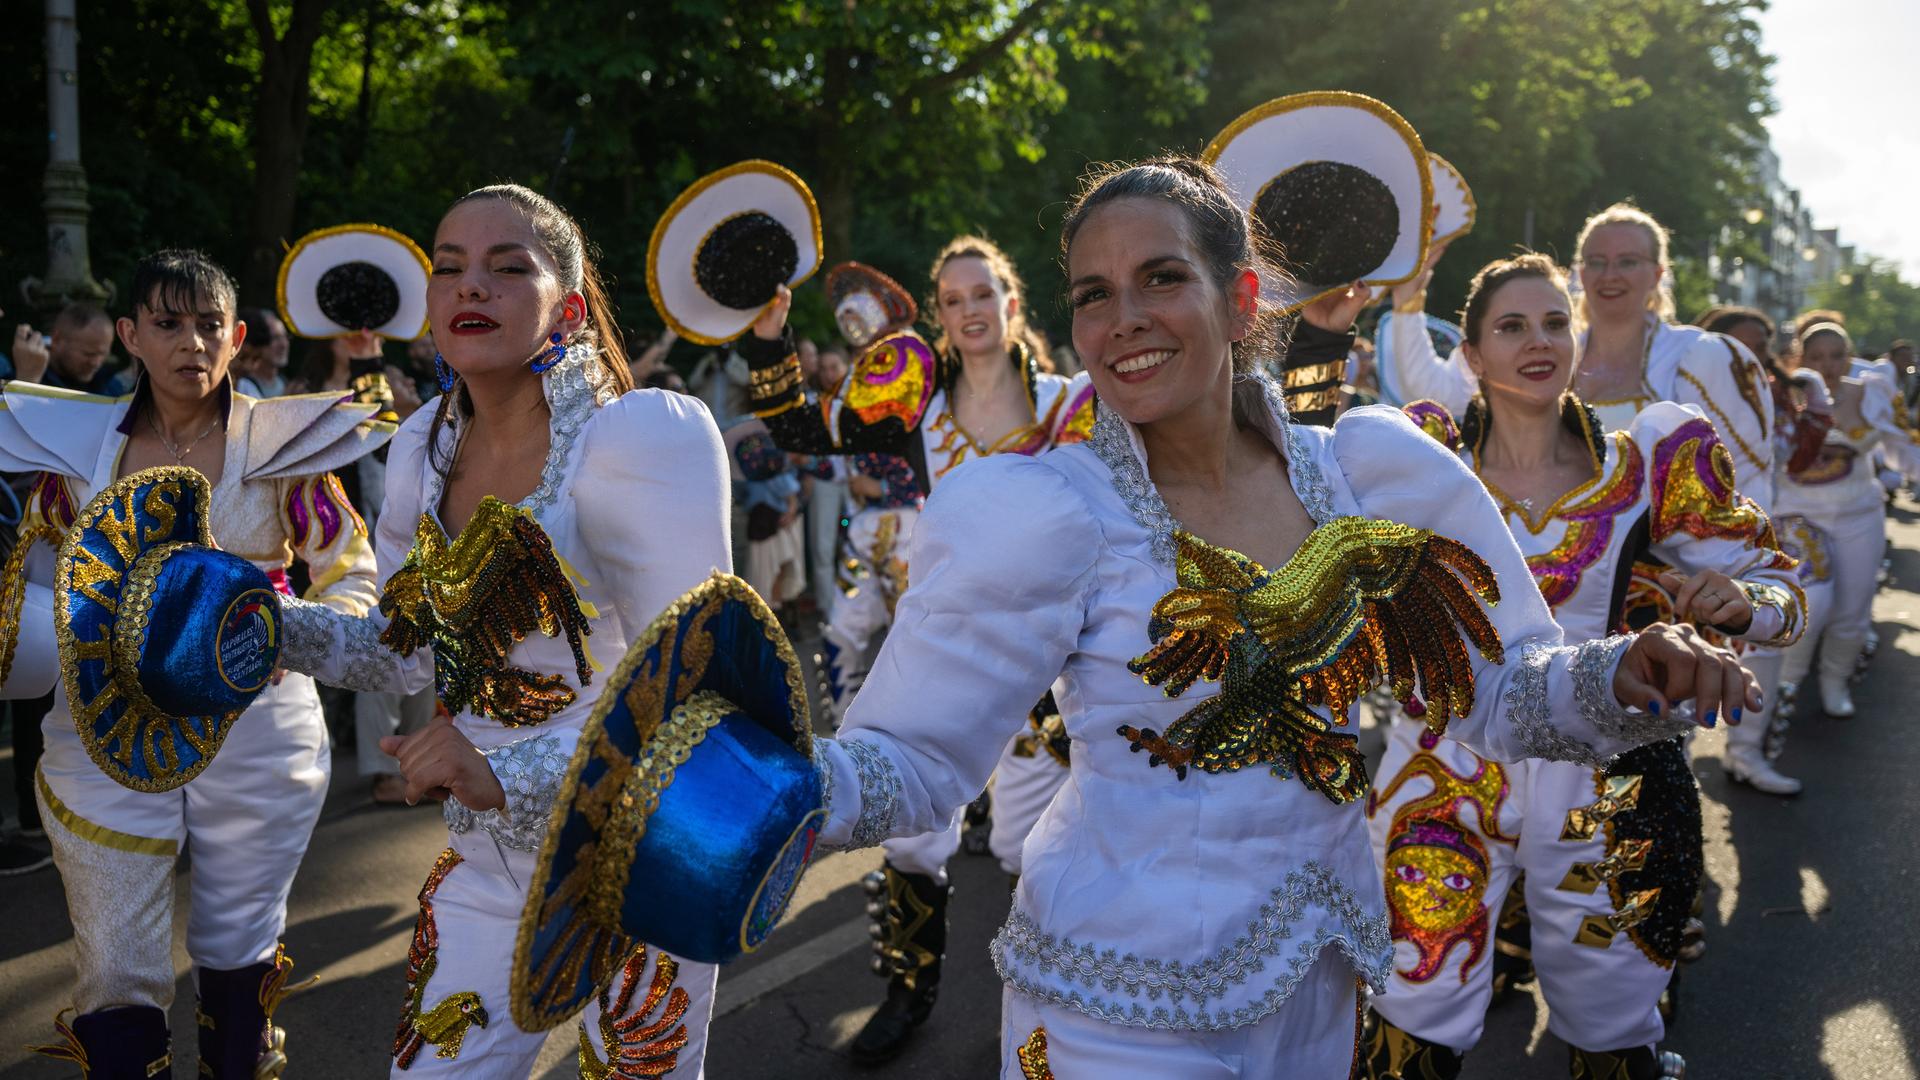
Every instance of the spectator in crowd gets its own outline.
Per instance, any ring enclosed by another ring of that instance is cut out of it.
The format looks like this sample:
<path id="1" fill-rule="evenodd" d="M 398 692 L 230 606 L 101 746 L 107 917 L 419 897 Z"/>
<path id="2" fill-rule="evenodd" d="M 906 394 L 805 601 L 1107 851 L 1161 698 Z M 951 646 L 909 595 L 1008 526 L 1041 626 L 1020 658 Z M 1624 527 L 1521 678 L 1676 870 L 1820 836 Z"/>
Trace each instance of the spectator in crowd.
<path id="1" fill-rule="evenodd" d="M 78 302 L 69 305 L 56 316 L 44 352 L 44 363 L 36 363 L 42 354 L 20 348 L 25 335 L 16 332 L 16 378 L 62 388 L 115 397 L 127 391 L 132 381 L 124 372 L 109 363 L 114 336 L 114 323 L 104 310 L 90 303 Z"/>
<path id="2" fill-rule="evenodd" d="M 9 379 L 17 377 L 16 370 L 43 371 L 47 363 L 47 344 L 44 336 L 28 323 L 16 324 L 11 347 L 11 355 L 0 354 L 0 378 Z M 0 309 L 0 316 L 4 316 L 4 311 Z"/>
<path id="3" fill-rule="evenodd" d="M 249 328 L 246 337 L 232 367 L 236 387 L 240 392 L 256 398 L 276 397 L 285 393 L 290 341 L 285 325 L 275 312 L 262 307 L 245 307 L 238 310 L 239 319 Z"/>
<path id="4" fill-rule="evenodd" d="M 665 357 L 678 339 L 677 331 L 668 326 L 656 337 L 635 352 L 629 366 L 636 386 L 648 385 L 647 378 L 664 368 Z M 637 345 L 646 340 L 638 333 L 629 333 L 626 337 Z"/>
<path id="5" fill-rule="evenodd" d="M 686 382 L 682 376 L 672 368 L 662 366 L 650 372 L 639 381 L 639 385 L 644 388 L 664 389 L 678 394 L 688 394 L 689 390 Z"/>
<path id="6" fill-rule="evenodd" d="M 735 445 L 734 456 L 747 482 L 742 487 L 742 501 L 747 513 L 747 553 L 744 578 L 784 621 L 791 621 L 791 612 L 784 610 L 805 588 L 804 542 L 800 527 L 800 479 L 787 453 L 779 449 L 768 434 L 763 432 L 748 435 Z"/>

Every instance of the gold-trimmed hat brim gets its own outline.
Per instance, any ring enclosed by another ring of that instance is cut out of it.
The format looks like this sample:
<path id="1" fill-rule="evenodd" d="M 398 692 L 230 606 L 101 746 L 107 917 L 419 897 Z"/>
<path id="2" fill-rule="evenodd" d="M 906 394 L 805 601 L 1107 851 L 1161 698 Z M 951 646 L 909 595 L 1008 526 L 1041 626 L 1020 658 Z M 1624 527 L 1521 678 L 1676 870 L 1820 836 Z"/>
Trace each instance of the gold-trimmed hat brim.
<path id="1" fill-rule="evenodd" d="M 1448 160 L 1430 151 L 1427 156 L 1432 178 L 1432 211 L 1429 248 L 1447 244 L 1471 231 L 1477 218 L 1477 203 L 1463 175 Z"/>
<path id="2" fill-rule="evenodd" d="M 426 292 L 431 269 L 429 258 L 412 239 L 393 229 L 374 224 L 354 223 L 319 229 L 305 235 L 290 248 L 281 265 L 276 290 L 280 313 L 291 334 L 308 339 L 331 339 L 360 332 L 364 328 L 343 326 L 321 311 L 317 286 L 328 270 L 349 262 L 367 262 L 391 276 L 397 289 L 399 302 L 394 315 L 380 326 L 365 328 L 393 341 L 413 341 L 428 331 Z"/>
<path id="3" fill-rule="evenodd" d="M 591 999 L 582 986 L 605 987 L 636 943 L 615 926 L 618 904 L 647 824 L 676 768 L 718 718 L 713 692 L 699 689 L 700 675 L 687 675 L 686 667 L 711 661 L 711 638 L 704 644 L 703 608 L 717 614 L 729 601 L 745 605 L 751 617 L 763 626 L 785 678 L 784 701 L 793 719 L 793 731 L 780 733 L 804 759 L 813 757 L 809 699 L 800 662 L 771 609 L 742 579 L 717 571 L 668 607 L 637 635 L 610 677 L 580 733 L 535 863 L 512 954 L 510 1004 L 514 1022 L 527 1031 L 545 1031 L 569 1020 Z M 622 704 L 638 722 L 643 715 L 657 725 L 641 733 L 642 761 L 632 760 L 607 737 L 607 719 Z M 551 876 L 568 822 L 577 816 L 597 823 L 594 842 L 577 850 L 572 872 L 550 889 Z M 537 957 L 535 936 L 550 928 L 558 930 L 553 945 Z M 592 785 L 583 785 L 583 774 L 596 759 L 607 767 Z M 688 723 L 664 723 L 669 715 Z"/>
<path id="4" fill-rule="evenodd" d="M 662 319 L 681 337 L 702 345 L 720 345 L 736 339 L 749 328 L 764 309 L 747 310 L 725 307 L 701 289 L 693 265 L 703 242 L 716 227 L 733 216 L 755 210 L 774 219 L 793 237 L 798 260 L 786 283 L 790 288 L 804 282 L 819 268 L 823 255 L 823 234 L 818 208 L 810 189 L 795 173 L 771 161 L 746 160 L 703 176 L 680 194 L 657 222 L 650 239 L 646 262 L 649 294 Z"/>
<path id="5" fill-rule="evenodd" d="M 1250 109 L 1225 127 L 1207 146 L 1202 157 L 1221 172 L 1239 205 L 1250 212 L 1266 187 L 1295 168 L 1320 163 L 1336 163 L 1360 169 L 1378 180 L 1395 199 L 1398 223 L 1391 247 L 1378 264 L 1358 277 L 1367 286 L 1389 286 L 1409 280 L 1422 270 L 1428 247 L 1428 217 L 1433 191 L 1424 148 L 1414 128 L 1388 105 L 1365 95 L 1343 91 L 1313 91 L 1276 99 Z M 1352 285 L 1351 281 L 1308 282 L 1273 276 L 1263 283 L 1263 300 L 1273 308 L 1287 314 Z"/>

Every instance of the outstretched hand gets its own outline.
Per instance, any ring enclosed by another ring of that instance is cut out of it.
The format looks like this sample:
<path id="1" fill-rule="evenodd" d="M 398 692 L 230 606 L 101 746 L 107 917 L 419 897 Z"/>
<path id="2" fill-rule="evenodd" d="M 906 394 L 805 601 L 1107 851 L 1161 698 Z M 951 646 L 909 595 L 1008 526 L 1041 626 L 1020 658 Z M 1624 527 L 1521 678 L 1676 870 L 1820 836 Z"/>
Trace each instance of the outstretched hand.
<path id="1" fill-rule="evenodd" d="M 382 736 L 379 749 L 397 760 L 406 785 L 405 801 L 413 806 L 423 797 L 443 800 L 450 796 L 474 812 L 506 808 L 505 792 L 487 759 L 453 723 L 452 717 L 441 711 L 423 730 L 411 735 Z"/>
<path id="2" fill-rule="evenodd" d="M 1374 298 L 1374 290 L 1360 281 L 1355 281 L 1344 289 L 1333 292 L 1310 303 L 1301 309 L 1301 317 L 1310 325 L 1335 333 L 1345 333 L 1353 326 L 1359 315 Z"/>
<path id="3" fill-rule="evenodd" d="M 777 286 L 775 297 L 754 321 L 752 328 L 754 335 L 763 340 L 775 340 L 779 339 L 785 326 L 792 301 L 792 292 L 785 284 Z"/>
<path id="4" fill-rule="evenodd" d="M 1668 711 L 1675 703 L 1693 699 L 1696 703 L 1696 713 L 1702 726 L 1713 727 L 1724 708 L 1730 724 L 1739 724 L 1743 710 L 1760 708 L 1764 700 L 1755 678 L 1743 669 L 1734 653 L 1706 642 L 1691 626 L 1656 623 L 1641 631 L 1620 661 L 1612 681 L 1616 699 L 1625 706 L 1639 708 L 1658 716 Z"/>
<path id="5" fill-rule="evenodd" d="M 1429 286 L 1437 263 L 1446 251 L 1447 244 L 1441 243 L 1432 246 L 1420 273 L 1405 281 L 1393 286 L 1391 290 L 1394 305 L 1397 310 L 1410 304 L 1415 297 L 1424 293 Z"/>

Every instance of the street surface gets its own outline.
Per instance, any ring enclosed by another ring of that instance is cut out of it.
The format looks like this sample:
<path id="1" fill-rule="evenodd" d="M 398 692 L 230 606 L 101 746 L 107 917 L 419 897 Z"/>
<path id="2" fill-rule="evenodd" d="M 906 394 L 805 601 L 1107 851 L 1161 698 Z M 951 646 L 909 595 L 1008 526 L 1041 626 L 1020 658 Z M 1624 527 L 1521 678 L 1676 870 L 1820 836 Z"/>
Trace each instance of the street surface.
<path id="1" fill-rule="evenodd" d="M 1920 806 L 1910 782 L 1920 771 L 1920 726 L 1912 722 L 1920 684 L 1920 515 L 1904 500 L 1890 519 L 1894 575 L 1875 606 L 1882 647 L 1867 682 L 1857 690 L 1858 719 L 1832 722 L 1806 710 L 1794 726 L 1782 768 L 1808 785 L 1799 799 L 1783 800 L 1728 786 L 1719 766 L 1723 734 L 1705 731 L 1694 742 L 1695 768 L 1706 798 L 1708 952 L 1685 970 L 1681 1014 L 1664 1045 L 1687 1056 L 1693 1080 L 1739 1077 L 1915 1080 L 1920 998 L 1908 980 L 1920 959 L 1908 889 L 1920 890 Z M 844 1050 L 882 995 L 883 982 L 870 974 L 860 876 L 879 864 L 878 850 L 830 856 L 808 871 L 787 921 L 761 951 L 733 965 L 722 975 L 706 1073 L 717 1080 L 859 1076 L 975 1080 L 995 1074 L 1000 992 L 985 946 L 1007 910 L 1007 880 L 990 858 L 959 857 L 947 970 L 935 1016 L 900 1060 L 879 1070 L 857 1070 Z M 372 807 L 346 753 L 336 757 L 335 784 L 294 891 L 286 942 L 297 980 L 318 974 L 319 982 L 282 1006 L 294 1078 L 385 1076 L 420 882 L 445 840 L 438 808 L 388 809 Z M 52 870 L 0 881 L 0 1080 L 72 1076 L 71 1067 L 23 1053 L 24 1044 L 51 1039 L 68 977 L 70 933 L 58 876 Z M 1469 1078 L 1565 1077 L 1566 1048 L 1546 1033 L 1544 1004 L 1530 992 L 1494 1009 L 1483 1044 L 1466 1059 Z M 193 1005 L 186 955 L 175 945 L 179 985 L 172 1012 L 177 1076 L 193 1075 Z M 537 1077 L 572 1077 L 573 1031 L 567 1026 L 550 1038 Z M 10 769 L 0 764 L 0 806 L 11 810 Z M 186 902 L 182 876 L 175 941 L 182 941 Z"/>

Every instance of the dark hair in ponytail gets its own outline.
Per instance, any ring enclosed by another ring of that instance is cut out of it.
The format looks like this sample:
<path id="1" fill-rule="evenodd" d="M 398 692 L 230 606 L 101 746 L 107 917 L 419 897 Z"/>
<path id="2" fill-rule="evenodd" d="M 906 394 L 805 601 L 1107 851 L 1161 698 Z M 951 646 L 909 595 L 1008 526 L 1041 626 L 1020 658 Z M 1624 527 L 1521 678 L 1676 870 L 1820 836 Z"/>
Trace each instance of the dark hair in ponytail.
<path id="1" fill-rule="evenodd" d="M 556 265 L 563 292 L 579 292 L 586 302 L 585 322 L 573 340 L 596 347 L 604 380 L 619 395 L 635 388 L 622 335 L 596 262 L 599 253 L 588 241 L 577 221 L 555 201 L 520 184 L 504 183 L 477 188 L 450 204 L 446 213 L 463 204 L 486 199 L 508 202 L 525 214 L 536 236 Z M 464 393 L 464 388 L 457 385 L 453 391 L 442 394 L 428 435 L 429 456 L 435 469 L 445 475 L 452 462 L 439 460 L 439 432 L 449 416 L 455 394 Z"/>

